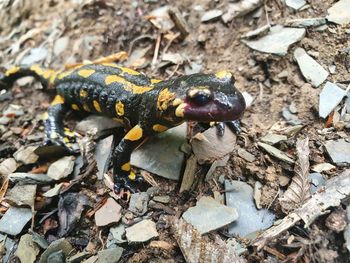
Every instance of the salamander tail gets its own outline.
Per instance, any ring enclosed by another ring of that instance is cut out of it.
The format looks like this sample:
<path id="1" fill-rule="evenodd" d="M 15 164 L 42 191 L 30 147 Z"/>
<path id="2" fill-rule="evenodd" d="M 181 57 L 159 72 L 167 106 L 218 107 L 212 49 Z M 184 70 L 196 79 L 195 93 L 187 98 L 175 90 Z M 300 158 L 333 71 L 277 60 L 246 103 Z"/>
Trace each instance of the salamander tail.
<path id="1" fill-rule="evenodd" d="M 28 76 L 32 76 L 42 84 L 44 89 L 46 89 L 55 81 L 57 73 L 53 70 L 49 69 L 44 69 L 35 63 L 34 65 L 27 67 L 20 67 L 16 66 L 9 69 L 4 73 L 0 73 L 0 87 L 3 88 L 10 88 L 17 79 Z"/>

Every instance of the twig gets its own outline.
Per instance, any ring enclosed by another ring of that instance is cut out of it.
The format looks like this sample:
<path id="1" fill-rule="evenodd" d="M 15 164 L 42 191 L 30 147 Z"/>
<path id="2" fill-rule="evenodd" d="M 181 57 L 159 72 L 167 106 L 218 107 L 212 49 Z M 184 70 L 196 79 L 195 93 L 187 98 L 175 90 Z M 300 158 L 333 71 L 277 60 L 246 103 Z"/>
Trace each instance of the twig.
<path id="1" fill-rule="evenodd" d="M 154 55 L 152 61 L 152 67 L 154 68 L 157 62 L 159 51 L 161 39 L 161 34 L 159 34 L 157 38 L 155 48 Z"/>

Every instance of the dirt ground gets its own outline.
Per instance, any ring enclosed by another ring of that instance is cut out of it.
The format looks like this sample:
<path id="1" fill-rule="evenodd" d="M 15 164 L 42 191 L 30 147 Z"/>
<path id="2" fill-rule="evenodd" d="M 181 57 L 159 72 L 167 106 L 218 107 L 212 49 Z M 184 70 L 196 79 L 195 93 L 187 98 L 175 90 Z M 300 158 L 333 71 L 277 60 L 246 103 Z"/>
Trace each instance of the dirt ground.
<path id="1" fill-rule="evenodd" d="M 255 98 L 254 103 L 246 111 L 242 120 L 243 131 L 238 137 L 238 145 L 257 157 L 252 164 L 237 156 L 237 152 L 233 152 L 227 165 L 216 169 L 211 182 L 200 182 L 197 190 L 180 196 L 178 183 L 155 177 L 162 189 L 162 193 L 171 196 L 170 207 L 179 215 L 204 195 L 223 190 L 216 182 L 221 174 L 225 174 L 226 178 L 245 181 L 252 185 L 259 180 L 263 186 L 261 205 L 270 208 L 281 218 L 285 216 L 276 197 L 285 188 L 278 182 L 281 175 L 291 177 L 293 173 L 293 166 L 279 162 L 257 147 L 257 141 L 271 129 L 288 127 L 282 116 L 283 109 L 294 103 L 298 111 L 297 115 L 304 127 L 297 136 L 291 137 L 281 145 L 280 149 L 294 155 L 296 138 L 308 136 L 310 140 L 310 164 L 330 161 L 322 146 L 323 140 L 340 138 L 338 133 L 319 133 L 325 126 L 325 121 L 319 118 L 317 111 L 318 98 L 321 88 L 313 88 L 303 77 L 293 57 L 293 52 L 298 46 L 311 51 L 319 63 L 327 69 L 332 64 L 336 65 L 336 73 L 329 76 L 328 81 L 350 81 L 349 56 L 344 58 L 340 50 L 350 47 L 350 25 L 342 26 L 328 23 L 328 29 L 321 31 L 307 29 L 306 36 L 299 42 L 291 46 L 287 55 L 283 57 L 260 53 L 247 47 L 240 39 L 243 34 L 266 24 L 282 24 L 289 19 L 327 16 L 327 9 L 335 2 L 330 0 L 308 0 L 310 8 L 297 12 L 288 8 L 279 0 L 264 1 L 260 15 L 247 14 L 226 24 L 219 19 L 204 23 L 200 20 L 204 11 L 217 8 L 224 10 L 229 1 L 191 0 L 163 1 L 92 0 L 50 1 L 22 1 L 16 9 L 9 9 L 0 26 L 0 64 L 4 69 L 17 64 L 29 50 L 35 47 L 45 46 L 50 52 L 42 62 L 44 66 L 59 69 L 70 63 L 94 59 L 121 51 L 130 52 L 150 47 L 144 56 L 142 66 L 136 69 L 151 77 L 164 79 L 185 74 L 185 66 L 193 62 L 202 65 L 202 72 L 216 72 L 225 68 L 233 73 L 239 90 L 248 92 Z M 243 256 L 249 262 L 348 262 L 349 254 L 344 246 L 344 236 L 325 227 L 326 216 L 322 216 L 306 231 L 301 223 L 290 229 L 288 233 L 271 241 L 268 245 L 272 250 L 259 250 L 251 245 Z M 47 109 L 52 94 L 39 91 L 40 84 L 31 82 L 13 86 L 13 99 L 0 102 L 0 112 L 11 104 L 24 105 L 26 119 L 16 120 L 8 127 L 12 134 L 3 136 L 8 130 L 2 130 L 1 144 L 10 144 L 17 148 L 28 143 L 25 137 L 34 133 L 43 136 L 40 116 Z M 120 262 L 186 262 L 166 222 L 161 223 L 163 213 L 154 213 L 154 217 L 160 234 L 159 239 L 169 242 L 175 248 L 168 250 L 152 248 L 147 245 L 123 245 L 126 251 Z M 189 26 L 189 35 L 183 40 L 169 41 L 169 32 L 163 32 L 145 19 L 149 12 L 163 5 L 178 6 Z M 84 219 L 82 226 L 91 228 L 88 240 L 93 240 L 96 252 L 103 247 L 108 231 L 99 231 L 89 219 Z M 162 66 L 160 59 L 165 49 L 169 52 L 182 55 L 185 59 L 183 63 Z M 56 56 L 52 51 L 55 41 L 63 36 L 69 37 L 68 47 Z M 338 167 L 324 174 L 329 178 L 339 175 L 346 167 Z M 157 63 L 152 65 L 157 39 L 161 36 Z M 79 246 L 78 237 L 73 233 L 68 238 L 76 241 L 75 246 L 80 251 L 85 245 Z M 289 238 L 293 234 L 302 238 L 292 246 Z M 74 127 L 77 118 L 71 115 L 67 118 L 70 126 Z M 286 70 L 284 78 L 277 76 Z M 344 134 L 349 137 L 349 130 L 344 129 Z M 104 193 L 93 188 L 98 194 Z M 203 173 L 208 169 L 203 166 Z M 198 10 L 201 5 L 203 11 Z"/>

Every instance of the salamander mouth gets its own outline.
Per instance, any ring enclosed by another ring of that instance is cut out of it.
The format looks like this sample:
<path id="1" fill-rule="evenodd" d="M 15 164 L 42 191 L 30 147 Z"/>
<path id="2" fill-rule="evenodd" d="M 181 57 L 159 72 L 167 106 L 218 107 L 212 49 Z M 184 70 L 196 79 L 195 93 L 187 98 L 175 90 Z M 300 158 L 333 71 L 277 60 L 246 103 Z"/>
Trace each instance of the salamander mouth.
<path id="1" fill-rule="evenodd" d="M 237 120 L 242 116 L 245 109 L 245 102 L 242 96 L 238 96 L 236 97 L 231 97 L 229 102 L 221 103 L 223 102 L 213 100 L 209 102 L 204 105 L 196 105 L 190 101 L 186 101 L 182 103 L 177 107 L 176 112 L 176 116 L 181 117 L 187 120 L 206 122 L 217 121 L 221 122 Z"/>

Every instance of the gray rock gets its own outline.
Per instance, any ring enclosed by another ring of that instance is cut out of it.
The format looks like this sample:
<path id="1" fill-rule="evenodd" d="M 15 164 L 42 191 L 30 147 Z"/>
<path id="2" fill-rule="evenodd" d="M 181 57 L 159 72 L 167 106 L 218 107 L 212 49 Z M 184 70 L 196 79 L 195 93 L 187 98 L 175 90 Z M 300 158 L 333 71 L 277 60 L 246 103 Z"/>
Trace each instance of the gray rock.
<path id="1" fill-rule="evenodd" d="M 149 197 L 147 193 L 145 192 L 141 192 L 139 193 L 135 193 L 131 195 L 129 206 L 128 210 L 132 212 L 136 215 L 140 216 L 146 213 L 147 211 L 147 207 L 149 199 Z"/>
<path id="2" fill-rule="evenodd" d="M 53 51 L 55 55 L 55 56 L 59 56 L 63 51 L 65 51 L 69 43 L 69 37 L 67 36 L 63 37 L 62 37 L 56 40 L 53 47 Z"/>
<path id="3" fill-rule="evenodd" d="M 5 240 L 5 247 L 4 245 L 5 250 L 4 253 L 1 258 L 2 260 L 2 262 L 10 262 L 10 256 L 14 254 L 13 253 L 15 248 L 16 243 L 10 238 L 6 235 L 4 235 L 0 234 L 0 242 L 4 242 Z"/>
<path id="4" fill-rule="evenodd" d="M 326 18 L 322 17 L 318 18 L 312 18 L 298 19 L 294 19 L 286 21 L 285 24 L 286 26 L 295 27 L 316 27 L 321 26 L 326 24 Z"/>
<path id="5" fill-rule="evenodd" d="M 297 115 L 291 113 L 289 109 L 285 107 L 284 109 L 283 107 L 282 114 L 283 118 L 287 121 L 288 124 L 294 125 L 298 125 L 302 123 L 300 119 L 299 119 Z"/>
<path id="6" fill-rule="evenodd" d="M 40 249 L 37 245 L 37 244 L 33 242 L 32 237 L 30 234 L 26 234 L 22 236 L 21 236 L 19 244 L 15 254 L 20 260 L 22 262 L 26 262 L 31 263 L 35 262 L 36 258 L 40 251 Z"/>
<path id="7" fill-rule="evenodd" d="M 289 7 L 293 8 L 294 10 L 298 10 L 306 4 L 306 1 L 304 0 L 285 0 L 286 5 Z"/>
<path id="8" fill-rule="evenodd" d="M 116 122 L 111 120 L 111 118 L 95 115 L 91 115 L 81 121 L 76 125 L 75 130 L 80 133 L 85 135 L 92 127 L 96 128 L 97 136 L 103 131 L 119 127 L 121 126 L 120 124 Z"/>
<path id="9" fill-rule="evenodd" d="M 44 60 L 48 54 L 48 50 L 44 47 L 37 47 L 39 48 L 35 48 L 31 49 L 30 53 L 24 57 L 21 61 L 21 65 L 31 65 L 37 62 Z"/>
<path id="10" fill-rule="evenodd" d="M 271 28 L 269 34 L 257 40 L 242 40 L 246 45 L 253 49 L 261 52 L 274 54 L 276 55 L 283 56 L 287 54 L 289 46 L 294 43 L 300 41 L 304 37 L 306 32 L 304 28 L 288 28 L 278 25 Z"/>
<path id="11" fill-rule="evenodd" d="M 267 144 L 272 145 L 279 143 L 279 142 L 287 140 L 287 136 L 283 135 L 275 134 L 268 133 L 270 134 L 265 135 L 264 137 L 260 138 L 260 141 Z"/>
<path id="12" fill-rule="evenodd" d="M 335 84 L 331 82 L 327 81 L 325 85 L 320 94 L 319 101 L 319 116 L 322 118 L 326 118 L 335 108 L 342 100 L 346 94 L 346 91 L 341 88 Z"/>
<path id="13" fill-rule="evenodd" d="M 33 208 L 34 210 L 34 204 L 36 193 L 37 185 L 19 185 L 17 184 L 6 193 L 5 199 L 8 203 L 13 204 L 17 206 L 29 206 Z"/>
<path id="14" fill-rule="evenodd" d="M 210 10 L 204 13 L 202 17 L 201 18 L 201 22 L 206 22 L 211 21 L 217 19 L 221 17 L 223 13 L 221 10 L 215 9 L 211 9 L 213 10 Z"/>
<path id="15" fill-rule="evenodd" d="M 345 230 L 344 231 L 344 238 L 346 242 L 345 243 L 346 246 L 348 251 L 350 252 L 350 205 L 348 205 L 347 208 L 347 219 L 349 223 L 348 224 Z"/>
<path id="16" fill-rule="evenodd" d="M 178 180 L 180 176 L 182 167 L 184 160 L 184 154 L 179 150 L 182 144 L 186 142 L 186 123 L 159 134 L 149 140 L 136 150 L 132 152 L 131 159 L 131 165 L 135 166 L 168 179 Z"/>
<path id="17" fill-rule="evenodd" d="M 162 195 L 164 196 L 154 196 L 153 199 L 155 202 L 158 202 L 166 204 L 170 202 L 170 196 L 166 195 Z"/>
<path id="18" fill-rule="evenodd" d="M 126 228 L 126 236 L 128 241 L 131 242 L 145 242 L 159 235 L 156 229 L 156 224 L 151 220 L 144 220 L 130 227 Z"/>
<path id="19" fill-rule="evenodd" d="M 0 167 L 0 175 L 2 175 L 6 176 L 12 173 L 16 170 L 18 165 L 17 164 L 16 160 L 13 158 L 8 158 L 1 162 Z"/>
<path id="20" fill-rule="evenodd" d="M 255 156 L 244 149 L 243 148 L 239 148 L 237 152 L 238 155 L 242 158 L 249 162 L 254 162 L 255 158 Z"/>
<path id="21" fill-rule="evenodd" d="M 52 182 L 54 180 L 46 175 L 48 174 L 40 174 L 20 173 L 13 173 L 8 176 L 8 177 L 10 181 L 17 183 L 17 182 L 23 184 L 37 184 L 41 185 L 44 184 L 48 184 Z"/>
<path id="22" fill-rule="evenodd" d="M 98 252 L 98 259 L 96 263 L 118 263 L 122 255 L 124 249 L 120 247 L 116 247 L 116 248 L 105 249 Z"/>
<path id="23" fill-rule="evenodd" d="M 308 82 L 315 87 L 317 87 L 321 84 L 326 80 L 328 76 L 328 72 L 318 63 L 310 56 L 307 54 L 305 50 L 301 48 L 297 48 L 294 52 L 294 56 L 296 60 L 303 75 Z"/>
<path id="24" fill-rule="evenodd" d="M 1 124 L 5 125 L 9 123 L 13 118 L 12 116 L 17 117 L 23 115 L 24 113 L 22 106 L 11 104 L 10 104 L 8 108 L 2 112 L 2 116 L 0 118 L 0 124 Z M 10 116 L 12 117 L 7 117 Z"/>
<path id="25" fill-rule="evenodd" d="M 350 143 L 344 140 L 344 139 L 340 139 L 336 141 L 334 140 L 326 141 L 325 143 L 325 147 L 333 162 L 338 164 L 345 163 L 349 164 L 350 162 Z"/>
<path id="26" fill-rule="evenodd" d="M 223 227 L 231 223 L 239 217 L 235 208 L 226 206 L 216 202 L 212 197 L 204 196 L 197 202 L 196 206 L 189 208 L 183 215 L 184 220 L 189 223 L 193 225 L 199 232 L 199 233 L 204 234 L 209 232 Z"/>
<path id="27" fill-rule="evenodd" d="M 253 191 L 252 187 L 245 183 L 240 181 L 233 181 L 225 180 L 225 190 L 226 202 L 229 207 L 235 207 L 237 211 L 239 216 L 236 221 L 229 225 L 229 234 L 237 234 L 242 237 L 247 235 L 253 232 L 265 229 L 271 226 L 275 219 L 275 215 L 266 209 L 257 210 L 254 204 L 253 195 Z"/>
<path id="28" fill-rule="evenodd" d="M 106 163 L 111 151 L 113 140 L 113 135 L 98 141 L 96 145 L 95 154 L 96 161 L 98 170 L 97 176 L 99 180 L 102 180 L 103 178 L 103 174 L 105 169 Z"/>
<path id="29" fill-rule="evenodd" d="M 66 239 L 62 238 L 52 242 L 49 246 L 42 254 L 40 258 L 39 263 L 51 263 L 51 261 L 49 261 L 50 255 L 54 254 L 57 252 L 62 251 L 63 257 L 66 258 L 74 251 L 72 246 L 71 245 Z"/>
<path id="30" fill-rule="evenodd" d="M 33 152 L 36 150 L 37 146 L 30 146 L 28 147 L 22 147 L 17 151 L 13 155 L 16 160 L 16 161 L 21 162 L 25 164 L 30 164 L 35 163 L 38 159 L 40 157 Z"/>
<path id="31" fill-rule="evenodd" d="M 59 180 L 66 177 L 72 173 L 73 171 L 75 161 L 75 157 L 73 156 L 66 156 L 56 161 L 49 166 L 47 173 L 47 175 L 51 178 L 55 180 Z"/>
<path id="32" fill-rule="evenodd" d="M 222 16 L 222 20 L 226 23 L 230 22 L 233 18 L 237 17 L 241 17 L 250 12 L 256 9 L 262 5 L 264 1 L 260 0 L 244 0 L 240 1 L 237 1 L 237 3 L 230 3 L 226 9 L 228 11 Z"/>
<path id="33" fill-rule="evenodd" d="M 276 148 L 270 145 L 264 143 L 258 142 L 258 145 L 266 151 L 271 155 L 277 158 L 290 164 L 293 164 L 294 162 L 294 160 L 289 157 L 283 152 Z"/>
<path id="34" fill-rule="evenodd" d="M 96 225 L 99 226 L 105 226 L 113 223 L 117 223 L 120 220 L 122 207 L 112 198 L 108 198 L 106 202 L 100 209 L 96 211 L 95 216 Z"/>
<path id="35" fill-rule="evenodd" d="M 318 187 L 324 186 L 326 181 L 322 174 L 318 173 L 310 173 L 308 177 L 308 178 L 310 182 L 311 189 L 310 190 L 311 194 L 313 194 L 320 188 Z"/>
<path id="36" fill-rule="evenodd" d="M 242 94 L 244 98 L 246 104 L 246 108 L 252 107 L 251 106 L 254 100 L 254 97 L 250 94 L 248 92 L 244 91 L 243 93 L 242 91 Z"/>
<path id="37" fill-rule="evenodd" d="M 32 212 L 30 208 L 23 208 L 11 206 L 0 220 L 0 232 L 5 233 L 11 235 L 16 235 L 20 233 L 28 222 L 32 219 Z"/>
<path id="38" fill-rule="evenodd" d="M 350 21 L 350 0 L 341 0 L 337 2 L 332 6 L 332 7 L 328 9 L 328 14 L 327 19 L 328 21 L 343 25 L 348 24 Z"/>
<path id="39" fill-rule="evenodd" d="M 127 240 L 123 238 L 123 237 L 125 233 L 125 226 L 123 224 L 119 224 L 118 226 L 110 228 L 110 232 L 116 242 L 117 243 L 119 244 L 127 242 Z"/>
<path id="40" fill-rule="evenodd" d="M 258 28 L 254 30 L 248 32 L 244 34 L 243 34 L 241 38 L 251 38 L 264 35 L 269 31 L 270 27 L 270 25 L 265 25 L 263 26 Z"/>

